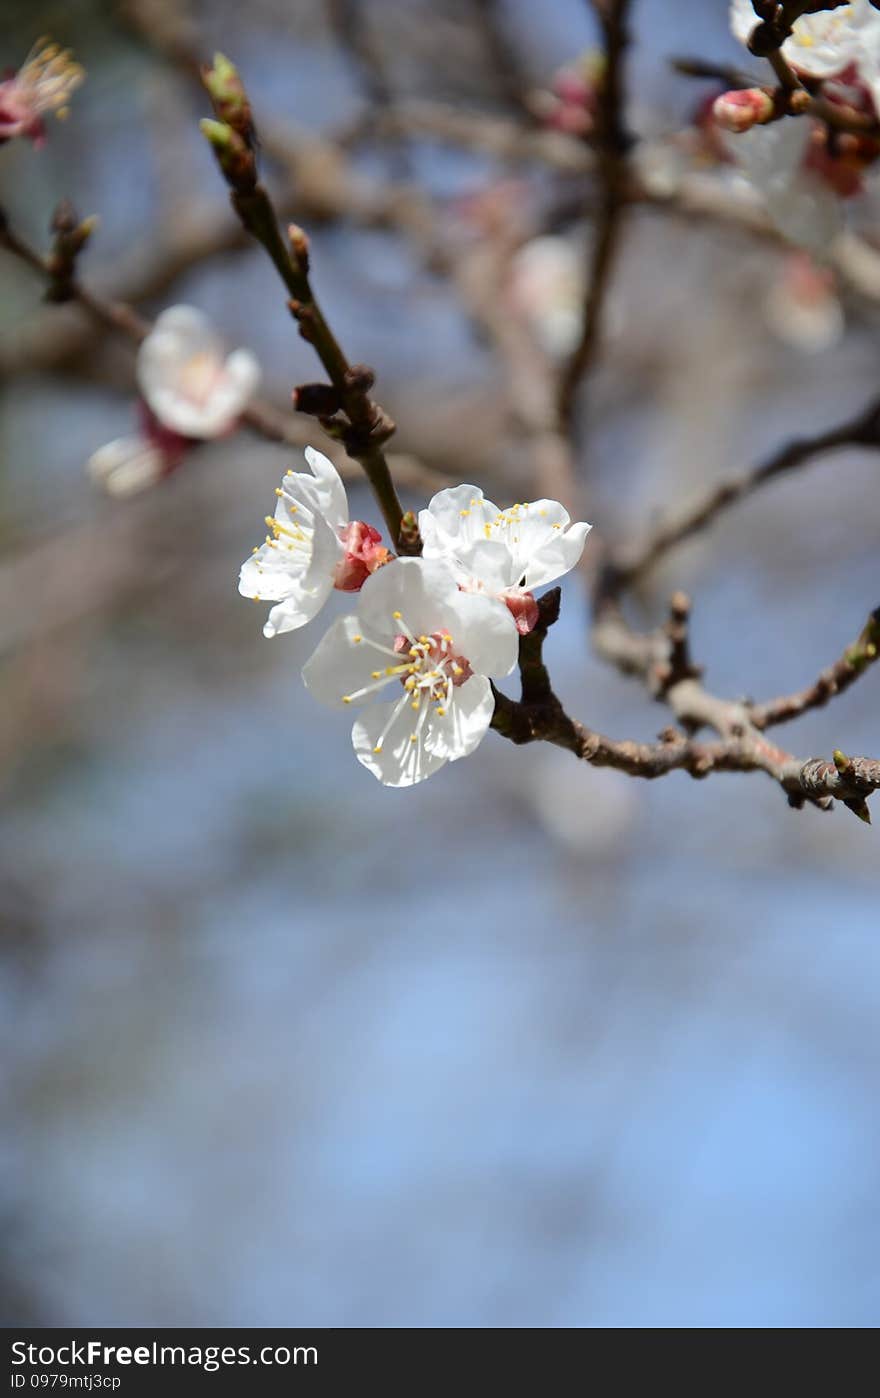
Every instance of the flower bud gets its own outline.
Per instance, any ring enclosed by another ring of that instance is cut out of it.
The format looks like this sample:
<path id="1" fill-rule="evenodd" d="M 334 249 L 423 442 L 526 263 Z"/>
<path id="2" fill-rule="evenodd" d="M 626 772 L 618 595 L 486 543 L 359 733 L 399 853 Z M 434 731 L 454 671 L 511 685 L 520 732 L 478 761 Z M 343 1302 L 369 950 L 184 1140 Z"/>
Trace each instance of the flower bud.
<path id="1" fill-rule="evenodd" d="M 248 146 L 253 146 L 255 137 L 249 101 L 235 65 L 220 52 L 214 54 L 213 66 L 204 66 L 201 73 L 203 85 L 208 93 L 217 118 L 231 128 L 242 137 Z"/>
<path id="2" fill-rule="evenodd" d="M 206 118 L 199 122 L 201 132 L 211 145 L 225 179 L 232 188 L 241 192 L 253 190 L 256 184 L 256 166 L 254 156 L 245 139 L 230 126 L 222 122 Z"/>
<path id="3" fill-rule="evenodd" d="M 714 101 L 712 109 L 714 120 L 724 130 L 735 133 L 741 133 L 749 130 L 758 124 L 764 124 L 772 119 L 774 112 L 774 105 L 770 96 L 760 88 L 727 91 Z"/>
<path id="4" fill-rule="evenodd" d="M 402 517 L 398 541 L 398 546 L 401 552 L 408 555 L 415 555 L 420 551 L 421 541 L 418 520 L 414 512 L 410 510 L 405 512 Z"/>
<path id="5" fill-rule="evenodd" d="M 390 561 L 391 555 L 388 549 L 381 545 L 381 535 L 376 529 L 362 521 L 355 520 L 343 527 L 339 532 L 344 548 L 344 555 L 337 564 L 334 577 L 334 587 L 338 590 L 349 592 L 359 591 L 369 575 Z"/>

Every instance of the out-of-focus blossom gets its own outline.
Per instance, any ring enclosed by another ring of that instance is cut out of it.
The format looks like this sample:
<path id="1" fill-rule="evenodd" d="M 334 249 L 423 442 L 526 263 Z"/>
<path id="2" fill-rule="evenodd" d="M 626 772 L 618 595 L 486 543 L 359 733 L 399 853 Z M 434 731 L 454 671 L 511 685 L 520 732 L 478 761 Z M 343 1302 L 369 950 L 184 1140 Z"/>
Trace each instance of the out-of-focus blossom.
<path id="1" fill-rule="evenodd" d="M 385 564 L 392 555 L 381 545 L 378 531 L 361 521 L 350 522 L 345 486 L 330 460 L 309 446 L 304 452 L 312 473 L 287 471 L 278 490 L 274 516 L 265 519 L 270 531 L 265 541 L 241 567 L 239 586 L 240 594 L 258 601 L 276 602 L 263 629 L 269 638 L 304 626 L 316 616 L 334 589 L 357 592 L 372 572 Z"/>
<path id="2" fill-rule="evenodd" d="M 565 238 L 553 235 L 538 237 L 523 245 L 511 259 L 510 272 L 510 294 L 516 310 L 525 317 L 542 347 L 554 357 L 563 358 L 572 352 L 578 341 L 582 328 L 584 278 L 583 255 Z"/>
<path id="3" fill-rule="evenodd" d="M 794 22 L 791 34 L 782 46 L 781 53 L 799 74 L 814 79 L 836 79 L 849 68 L 872 92 L 876 107 L 880 108 L 880 14 L 868 0 L 852 0 L 835 8 L 801 16 Z M 746 46 L 759 21 L 750 0 L 732 0 L 730 11 L 731 28 L 735 37 Z"/>
<path id="4" fill-rule="evenodd" d="M 30 138 L 36 146 L 44 145 L 46 138 L 43 116 L 52 113 L 62 120 L 68 113 L 70 97 L 86 76 L 83 69 L 73 58 L 72 52 L 45 38 L 36 43 L 22 66 L 5 77 L 0 84 L 0 143 L 19 137 Z"/>
<path id="5" fill-rule="evenodd" d="M 558 579 L 578 564 L 591 525 L 585 523 L 572 524 L 568 513 L 560 503 L 546 499 L 515 505 L 503 511 L 483 497 L 482 490 L 467 484 L 438 492 L 419 516 L 424 558 L 444 560 L 464 591 L 487 594 L 506 603 L 520 632 L 526 634 L 534 625 L 538 616 L 533 590 Z"/>
<path id="6" fill-rule="evenodd" d="M 820 352 L 833 346 L 841 339 L 845 325 L 843 309 L 836 293 L 835 275 L 831 270 L 817 265 L 808 254 L 797 252 L 786 258 L 780 275 L 775 281 L 765 305 L 765 316 L 768 326 L 779 339 L 795 348 L 808 353 Z"/>
<path id="7" fill-rule="evenodd" d="M 549 89 L 541 89 L 531 94 L 530 105 L 536 116 L 549 127 L 576 136 L 587 137 L 593 132 L 604 74 L 604 56 L 596 51 L 588 51 L 576 60 L 558 69 L 553 76 Z"/>
<path id="8" fill-rule="evenodd" d="M 86 468 L 91 479 L 110 494 L 117 497 L 126 497 L 140 492 L 158 483 L 167 473 L 167 462 L 163 451 L 145 437 L 131 436 L 116 439 L 99 448 L 88 460 Z"/>
<path id="9" fill-rule="evenodd" d="M 98 449 L 86 462 L 86 470 L 93 481 L 108 493 L 118 497 L 129 496 L 155 485 L 176 470 L 194 443 L 193 439 L 182 436 L 161 424 L 145 405 L 141 404 L 141 430 L 139 434 L 116 439 Z"/>
<path id="10" fill-rule="evenodd" d="M 186 437 L 198 439 L 212 439 L 223 435 L 231 429 L 256 389 L 260 375 L 259 362 L 250 350 L 238 349 L 227 356 L 215 329 L 205 315 L 193 307 L 178 305 L 163 311 L 138 352 L 137 376 L 140 389 L 151 411 L 163 425 Z"/>
<path id="11" fill-rule="evenodd" d="M 813 124 L 806 117 L 791 117 L 730 137 L 728 148 L 749 182 L 762 197 L 769 217 L 784 236 L 817 257 L 824 254 L 842 227 L 842 214 L 839 200 L 833 189 L 809 164 Z"/>
<path id="12" fill-rule="evenodd" d="M 360 704 L 369 706 L 352 728 L 352 741 L 357 759 L 386 786 L 403 787 L 419 783 L 447 763 L 473 753 L 487 731 L 495 706 L 489 677 L 503 678 L 515 667 L 518 650 L 518 634 L 507 608 L 492 598 L 462 592 L 444 562 L 415 558 L 393 561 L 369 579 L 359 595 L 357 614 L 341 618 L 329 629 L 303 670 L 304 683 L 318 699 L 337 709 Z M 392 699 L 373 702 L 390 689 Z"/>

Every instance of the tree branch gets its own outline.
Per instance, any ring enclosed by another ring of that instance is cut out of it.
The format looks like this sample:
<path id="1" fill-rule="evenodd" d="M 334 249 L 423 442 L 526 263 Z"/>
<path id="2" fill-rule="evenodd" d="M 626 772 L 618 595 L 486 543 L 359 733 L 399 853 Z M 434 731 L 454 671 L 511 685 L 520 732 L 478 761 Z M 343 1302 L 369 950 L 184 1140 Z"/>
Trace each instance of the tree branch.
<path id="1" fill-rule="evenodd" d="M 139 314 L 126 302 L 102 298 L 86 287 L 74 277 L 68 283 L 69 296 L 85 310 L 97 326 L 122 336 L 138 345 L 152 329 L 152 322 Z M 262 400 L 254 399 L 242 413 L 240 421 L 257 435 L 269 441 L 300 447 L 309 445 L 314 433 L 306 423 Z M 410 486 L 432 492 L 449 483 L 449 477 L 426 466 L 408 453 L 396 453 L 389 458 L 399 479 Z M 51 283 L 52 273 L 49 261 L 10 228 L 4 212 L 0 208 L 0 246 Z M 351 478 L 355 469 L 332 446 L 330 451 L 341 474 Z"/>
<path id="2" fill-rule="evenodd" d="M 713 522 L 719 514 L 782 475 L 810 462 L 819 455 L 848 446 L 880 447 L 880 397 L 858 414 L 835 427 L 811 437 L 795 439 L 771 454 L 767 459 L 740 475 L 722 481 L 700 500 L 656 528 L 631 556 L 610 563 L 616 591 L 630 585 L 655 565 L 666 553 Z"/>
<path id="3" fill-rule="evenodd" d="M 627 153 L 630 141 L 625 125 L 624 58 L 629 39 L 627 28 L 630 0 L 592 0 L 602 31 L 605 63 L 600 86 L 593 141 L 600 192 L 597 222 L 589 258 L 582 326 L 579 341 L 561 375 L 558 402 L 560 420 L 563 425 L 571 425 L 578 387 L 594 363 L 600 339 L 604 306 L 613 267 L 624 210 L 627 202 Z"/>
<path id="4" fill-rule="evenodd" d="M 619 615 L 607 609 L 597 638 L 599 650 L 629 672 L 654 677 L 658 693 L 691 731 L 688 736 L 672 728 L 664 730 L 656 744 L 611 739 L 569 717 L 553 690 L 542 656 L 548 629 L 558 616 L 559 588 L 541 598 L 539 623 L 520 643 L 521 699 L 516 702 L 495 689 L 496 707 L 491 726 L 502 736 L 518 745 L 542 740 L 564 748 L 591 765 L 610 767 L 642 779 L 656 779 L 679 769 L 700 780 L 715 772 L 763 772 L 780 786 L 792 807 L 808 803 L 827 810 L 834 800 L 841 801 L 862 820 L 871 823 L 865 798 L 880 787 L 880 760 L 849 757 L 837 750 L 832 758 L 800 759 L 771 743 L 750 723 L 747 707 L 706 694 L 696 678 L 687 677 L 665 687 L 659 677 L 677 640 L 668 630 L 641 638 L 630 631 Z M 703 741 L 692 735 L 701 726 L 715 727 L 719 740 Z"/>
<path id="5" fill-rule="evenodd" d="M 880 607 L 871 614 L 857 638 L 836 662 L 822 671 L 815 682 L 799 692 L 778 698 L 759 705 L 750 705 L 751 723 L 760 730 L 792 720 L 813 709 L 823 707 L 834 697 L 848 689 L 877 659 L 880 652 Z"/>

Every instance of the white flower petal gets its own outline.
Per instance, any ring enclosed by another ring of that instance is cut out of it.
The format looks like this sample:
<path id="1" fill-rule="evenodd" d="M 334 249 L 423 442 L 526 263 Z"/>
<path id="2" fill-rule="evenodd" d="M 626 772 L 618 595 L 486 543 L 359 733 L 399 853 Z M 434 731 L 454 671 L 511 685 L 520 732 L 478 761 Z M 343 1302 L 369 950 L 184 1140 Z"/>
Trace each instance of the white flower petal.
<path id="1" fill-rule="evenodd" d="M 445 764 L 447 757 L 430 749 L 416 728 L 416 716 L 410 708 L 407 695 L 394 701 L 374 704 L 355 722 L 352 731 L 352 741 L 358 761 L 386 786 L 407 787 L 421 782 Z"/>
<path id="2" fill-rule="evenodd" d="M 188 355 L 196 353 L 220 352 L 221 342 L 211 319 L 198 308 L 185 304 L 178 304 L 162 311 L 156 319 L 151 333 L 142 344 L 146 345 L 148 340 L 169 335 L 178 347 L 178 351 Z"/>
<path id="3" fill-rule="evenodd" d="M 813 173 L 802 168 L 810 138 L 811 124 L 806 118 L 788 118 L 767 126 L 759 126 L 730 138 L 726 145 L 743 169 L 749 181 L 764 199 L 768 215 L 779 230 L 794 244 L 806 248 L 815 256 L 821 255 L 839 232 L 843 223 L 840 202 L 836 194 Z"/>
<path id="4" fill-rule="evenodd" d="M 730 6 L 729 19 L 731 30 L 735 38 L 746 46 L 752 32 L 759 22 L 752 5 L 751 0 L 733 0 Z"/>
<path id="5" fill-rule="evenodd" d="M 587 522 L 577 522 L 565 530 L 554 531 L 552 536 L 530 556 L 526 569 L 524 586 L 529 590 L 543 586 L 563 576 L 577 565 L 582 555 L 587 535 L 592 527 Z"/>
<path id="6" fill-rule="evenodd" d="M 311 622 L 324 605 L 332 589 L 332 581 L 323 588 L 317 587 L 311 591 L 304 590 L 297 594 L 293 594 L 280 601 L 271 609 L 267 620 L 263 628 L 263 635 L 268 639 L 302 627 Z"/>
<path id="7" fill-rule="evenodd" d="M 444 624 L 448 627 L 456 653 L 466 658 L 475 674 L 502 677 L 510 673 L 517 663 L 519 636 L 514 619 L 504 602 L 483 594 L 458 591 L 447 605 L 447 619 Z"/>
<path id="8" fill-rule="evenodd" d="M 199 436 L 209 439 L 223 435 L 241 414 L 256 389 L 260 376 L 259 363 L 251 351 L 244 349 L 235 350 L 227 359 L 205 403 L 195 407 L 200 425 Z"/>
<path id="9" fill-rule="evenodd" d="M 238 396 L 239 405 L 243 407 L 256 390 L 261 378 L 261 367 L 255 354 L 250 349 L 238 348 L 226 357 L 226 377 Z"/>
<path id="10" fill-rule="evenodd" d="M 383 648 L 373 644 L 373 638 L 366 633 L 359 618 L 351 614 L 337 620 L 328 630 L 303 668 L 303 679 L 308 689 L 319 701 L 339 710 L 353 704 L 367 703 L 386 691 L 407 700 L 397 675 L 387 675 L 385 670 L 396 667 L 399 662 Z"/>
<path id="11" fill-rule="evenodd" d="M 334 585 L 335 568 L 342 551 L 342 544 L 321 516 L 309 516 L 300 523 L 291 519 L 283 502 L 279 500 L 275 516 L 296 533 L 282 532 L 278 539 L 266 543 L 242 565 L 238 588 L 242 595 L 258 600 L 277 601 L 280 605 L 272 609 L 263 633 L 269 637 L 301 627 L 314 618 L 326 601 Z"/>
<path id="12" fill-rule="evenodd" d="M 121 497 L 128 496 L 155 485 L 164 473 L 166 465 L 165 457 L 162 451 L 144 438 L 133 436 L 114 440 L 98 449 L 86 462 L 86 470 L 93 481 L 100 485 L 111 495 Z"/>
<path id="13" fill-rule="evenodd" d="M 499 513 L 498 507 L 483 497 L 482 490 L 475 486 L 464 484 L 437 493 L 431 500 L 427 509 L 419 512 L 419 524 L 423 542 L 423 556 L 429 558 L 441 556 L 451 545 L 468 544 L 485 537 L 485 527 L 493 522 Z"/>
<path id="14" fill-rule="evenodd" d="M 867 78 L 880 32 L 880 16 L 868 0 L 852 0 L 847 4 L 838 5 L 835 9 L 802 15 L 794 22 L 792 34 L 785 42 L 782 49 L 783 56 L 800 71 L 813 77 L 822 78 L 839 74 L 853 61 L 858 65 L 862 76 Z M 730 26 L 735 37 L 746 46 L 752 33 L 759 21 L 749 0 L 732 0 L 730 8 Z"/>
<path id="15" fill-rule="evenodd" d="M 312 478 L 306 475 L 298 476 L 297 480 L 307 484 L 314 495 L 315 505 L 333 526 L 341 527 L 349 522 L 349 510 L 345 486 L 338 472 L 333 464 L 327 457 L 310 446 L 306 446 L 304 450 L 305 458 L 312 471 Z"/>
<path id="16" fill-rule="evenodd" d="M 220 340 L 209 319 L 195 308 L 181 305 L 169 308 L 161 314 L 139 349 L 136 369 L 139 386 L 149 407 L 162 424 L 183 435 L 205 439 L 216 437 L 225 432 L 239 415 L 254 390 L 259 377 L 259 367 L 254 355 L 248 350 L 237 350 L 225 360 Z"/>
<path id="17" fill-rule="evenodd" d="M 494 710 L 495 702 L 489 679 L 482 675 L 475 674 L 454 691 L 443 716 L 438 715 L 435 706 L 425 726 L 424 745 L 431 754 L 453 762 L 472 753 L 482 740 L 489 727 Z"/>
<path id="18" fill-rule="evenodd" d="M 471 590 L 478 590 L 496 594 L 519 584 L 521 573 L 517 573 L 516 561 L 506 543 L 501 539 L 494 538 L 490 540 L 483 539 L 471 544 L 463 545 L 447 556 L 460 585 Z"/>
<path id="19" fill-rule="evenodd" d="M 441 561 L 418 558 L 401 558 L 388 563 L 367 579 L 359 595 L 358 615 L 365 628 L 389 643 L 407 627 L 411 635 L 430 634 L 444 628 L 452 629 L 449 620 L 453 603 L 460 596 L 455 578 L 447 565 Z"/>

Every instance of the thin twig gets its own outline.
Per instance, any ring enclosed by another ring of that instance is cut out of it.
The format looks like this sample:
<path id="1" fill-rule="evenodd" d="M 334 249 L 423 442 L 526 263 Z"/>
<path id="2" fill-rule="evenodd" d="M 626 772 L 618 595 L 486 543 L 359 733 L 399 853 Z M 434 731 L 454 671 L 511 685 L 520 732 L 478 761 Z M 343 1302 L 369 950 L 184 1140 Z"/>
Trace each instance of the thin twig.
<path id="1" fill-rule="evenodd" d="M 138 345 L 152 329 L 152 322 L 138 313 L 133 307 L 117 299 L 104 299 L 74 278 L 69 284 L 70 297 L 87 312 L 97 326 L 118 334 Z M 262 400 L 255 399 L 242 411 L 240 422 L 265 440 L 300 447 L 309 444 L 314 435 L 305 420 L 293 416 Z M 407 452 L 390 454 L 389 458 L 397 477 L 408 486 L 434 492 L 449 482 L 449 477 L 428 467 Z M 10 228 L 4 214 L 0 209 L 0 246 L 49 281 L 52 275 L 48 260 Z M 351 477 L 356 471 L 338 449 L 330 449 L 342 474 Z"/>
<path id="2" fill-rule="evenodd" d="M 764 772 L 781 787 L 793 807 L 810 803 L 826 810 L 833 799 L 845 803 L 861 820 L 871 822 L 865 798 L 880 787 L 880 761 L 867 758 L 850 758 L 837 750 L 832 758 L 800 759 L 771 743 L 744 719 L 737 707 L 706 696 L 707 715 L 713 705 L 726 714 L 713 722 L 720 734 L 719 740 L 706 741 L 669 729 L 656 744 L 611 739 L 570 718 L 553 690 L 543 658 L 543 647 L 549 628 L 558 616 L 559 592 L 557 588 L 541 599 L 539 623 L 520 643 L 521 698 L 518 702 L 496 690 L 496 707 L 492 725 L 502 736 L 519 745 L 543 740 L 564 748 L 591 765 L 610 767 L 642 779 L 656 779 L 679 769 L 700 780 L 715 772 Z M 675 689 L 691 686 L 696 701 L 701 689 L 696 680 L 684 680 Z"/>
<path id="3" fill-rule="evenodd" d="M 668 521 L 660 524 L 630 557 L 617 560 L 611 565 L 617 589 L 630 585 L 656 564 L 666 553 L 713 522 L 719 514 L 785 473 L 812 462 L 818 456 L 844 447 L 858 445 L 877 449 L 880 445 L 880 397 L 856 416 L 826 431 L 807 438 L 795 439 L 773 453 L 762 462 L 740 475 L 723 480 L 699 501 Z"/>
<path id="4" fill-rule="evenodd" d="M 880 654 L 880 607 L 870 615 L 858 637 L 836 662 L 822 671 L 816 681 L 802 690 L 761 704 L 750 705 L 750 716 L 753 726 L 762 730 L 774 725 L 790 721 L 813 709 L 823 707 L 834 697 L 844 692 L 874 664 Z"/>
<path id="5" fill-rule="evenodd" d="M 582 326 L 579 341 L 561 375 L 558 404 L 561 423 L 570 427 L 578 388 L 594 363 L 600 342 L 604 305 L 613 267 L 626 202 L 628 133 L 625 124 L 624 58 L 629 39 L 627 26 L 630 0 L 592 0 L 602 29 L 605 63 L 602 75 L 593 141 L 600 192 L 597 222 L 590 252 Z"/>

